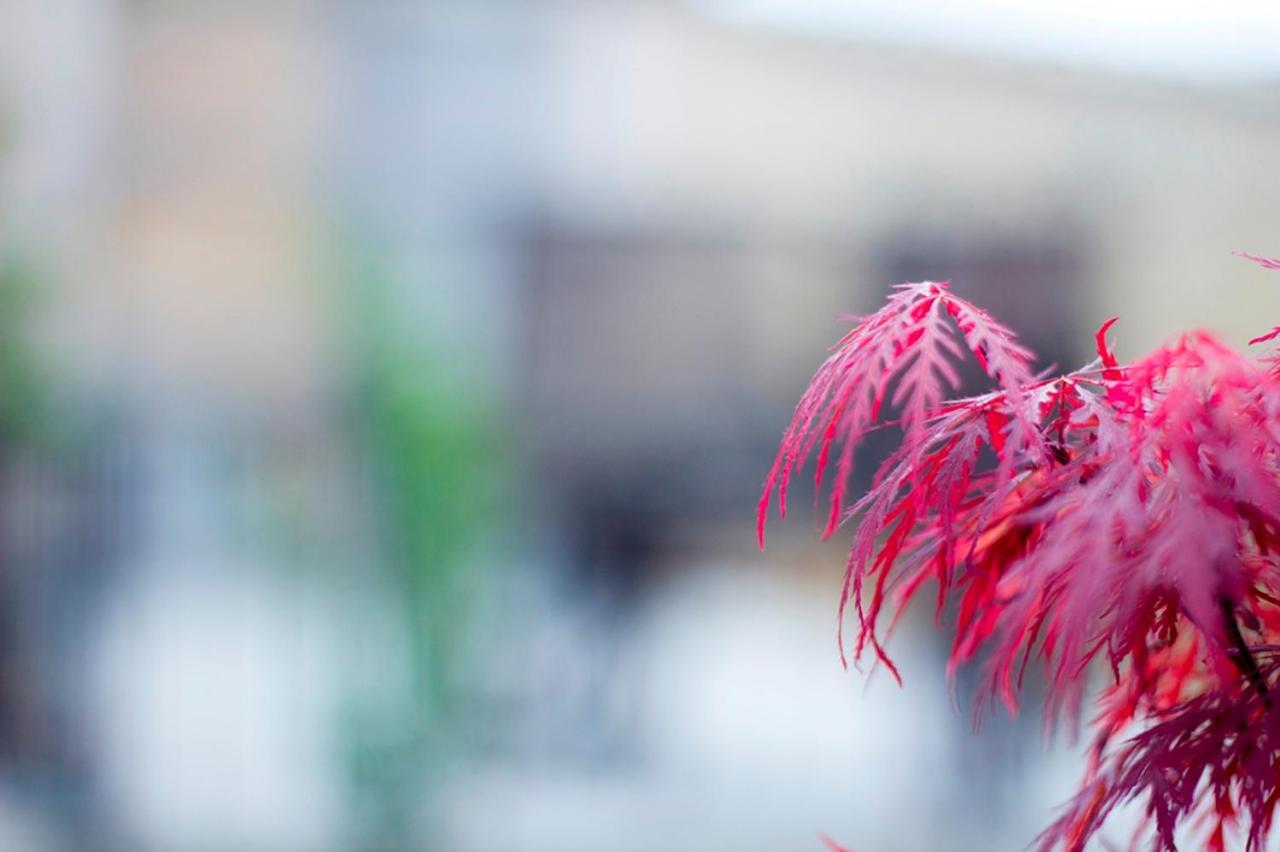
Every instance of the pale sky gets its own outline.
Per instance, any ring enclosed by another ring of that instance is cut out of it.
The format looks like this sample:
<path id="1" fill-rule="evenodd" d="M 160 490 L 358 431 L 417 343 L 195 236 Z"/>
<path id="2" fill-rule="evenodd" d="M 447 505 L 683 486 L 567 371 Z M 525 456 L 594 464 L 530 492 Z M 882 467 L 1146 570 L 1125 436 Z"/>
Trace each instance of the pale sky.
<path id="1" fill-rule="evenodd" d="M 1210 82 L 1268 79 L 1280 82 L 1280 0 L 1056 0 L 966 0 L 688 0 L 697 9 L 748 25 L 775 27 L 828 36 L 939 46 L 1024 59 L 1109 68 L 1177 79 Z"/>

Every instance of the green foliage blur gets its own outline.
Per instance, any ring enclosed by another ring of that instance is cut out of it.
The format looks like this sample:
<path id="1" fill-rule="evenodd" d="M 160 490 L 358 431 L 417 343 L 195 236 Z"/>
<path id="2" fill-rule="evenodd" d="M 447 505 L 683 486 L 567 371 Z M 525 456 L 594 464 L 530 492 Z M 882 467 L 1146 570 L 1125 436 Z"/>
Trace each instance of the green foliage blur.
<path id="1" fill-rule="evenodd" d="M 409 687 L 399 707 L 375 708 L 376 722 L 357 713 L 346 733 L 351 746 L 350 768 L 358 812 L 365 812 L 366 826 L 358 833 L 380 851 L 398 849 L 412 820 L 421 818 L 422 802 L 408 798 L 423 780 L 429 793 L 432 773 L 445 769 L 465 736 L 469 711 L 466 674 L 475 614 L 489 576 L 475 567 L 493 528 L 506 513 L 501 509 L 509 492 L 507 439 L 497 399 L 479 389 L 470 393 L 452 365 L 419 344 L 420 326 L 403 318 L 396 283 L 372 252 L 353 252 L 341 265 L 338 307 L 349 368 L 347 417 L 357 456 L 366 460 L 371 474 L 375 532 L 393 599 L 390 604 L 408 632 Z"/>
<path id="2" fill-rule="evenodd" d="M 30 330 L 39 305 L 39 283 L 41 278 L 35 264 L 18 251 L 0 251 L 0 390 L 0 446 L 7 448 L 34 443 L 49 436 L 47 417 L 47 397 L 30 336 Z"/>

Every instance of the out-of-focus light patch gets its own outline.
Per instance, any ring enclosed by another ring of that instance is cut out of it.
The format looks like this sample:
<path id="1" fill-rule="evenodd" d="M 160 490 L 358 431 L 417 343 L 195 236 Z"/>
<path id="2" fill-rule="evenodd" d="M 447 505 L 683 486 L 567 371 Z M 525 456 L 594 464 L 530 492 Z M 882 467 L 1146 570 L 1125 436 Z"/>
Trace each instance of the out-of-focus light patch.
<path id="1" fill-rule="evenodd" d="M 281 852 L 322 852 L 336 848 L 342 827 L 341 781 L 330 759 L 326 709 L 333 706 L 334 629 L 308 601 L 234 564 L 193 561 L 146 569 L 118 590 L 93 641 L 91 702 L 97 763 L 114 828 L 138 840 L 137 848 L 175 850 L 277 850 Z"/>
<path id="2" fill-rule="evenodd" d="M 1217 83 L 1280 79 L 1280 5 L 1271 0 L 1223 0 L 1213 3 L 1152 0 L 1121 2 L 1094 0 L 1061 3 L 1050 0 L 982 0 L 960 3 L 936 0 L 688 0 L 700 11 L 748 25 L 773 27 L 819 35 L 940 47 L 1019 59 L 1107 69 L 1194 82 Z"/>

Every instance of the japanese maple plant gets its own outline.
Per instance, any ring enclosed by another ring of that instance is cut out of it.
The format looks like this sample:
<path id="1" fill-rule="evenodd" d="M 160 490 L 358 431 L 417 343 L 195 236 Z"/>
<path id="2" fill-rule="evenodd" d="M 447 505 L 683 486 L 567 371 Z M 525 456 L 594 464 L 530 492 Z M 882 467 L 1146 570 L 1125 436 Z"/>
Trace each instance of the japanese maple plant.
<path id="1" fill-rule="evenodd" d="M 840 654 L 845 658 L 845 607 L 853 607 L 852 658 L 869 655 L 899 677 L 884 643 L 897 618 L 924 587 L 936 587 L 936 610 L 952 624 L 949 674 L 969 663 L 981 666 L 980 705 L 995 699 L 1016 713 L 1026 668 L 1033 662 L 1044 670 L 1046 722 L 1078 724 L 1089 700 L 1090 757 L 1078 792 L 1038 840 L 1039 850 L 1082 850 L 1117 806 L 1138 800 L 1154 849 L 1175 850 L 1177 838 L 1219 851 L 1234 836 L 1260 851 L 1270 832 L 1280 789 L 1280 356 L 1247 357 L 1205 331 L 1189 332 L 1129 365 L 1118 362 L 1106 339 L 1114 318 L 1097 331 L 1095 362 L 1063 375 L 1036 375 L 1029 350 L 987 312 L 954 294 L 944 282 L 901 284 L 878 311 L 860 319 L 834 347 L 800 400 L 766 480 L 759 506 L 759 545 L 774 494 L 785 517 L 788 482 L 816 454 L 815 489 L 830 479 L 824 538 L 849 519 L 855 526 L 840 599 Z M 866 493 L 854 499 L 848 491 L 858 444 L 885 424 L 901 429 L 902 443 L 878 468 Z M 970 358 L 982 368 L 992 388 L 979 396 L 949 400 L 961 383 L 957 367 Z M 1280 336 L 1279 327 L 1251 342 L 1264 344 Z M 1100 686 L 1090 686 L 1089 672 L 1103 673 Z M 1250 257 L 1278 270 L 1280 261 Z"/>

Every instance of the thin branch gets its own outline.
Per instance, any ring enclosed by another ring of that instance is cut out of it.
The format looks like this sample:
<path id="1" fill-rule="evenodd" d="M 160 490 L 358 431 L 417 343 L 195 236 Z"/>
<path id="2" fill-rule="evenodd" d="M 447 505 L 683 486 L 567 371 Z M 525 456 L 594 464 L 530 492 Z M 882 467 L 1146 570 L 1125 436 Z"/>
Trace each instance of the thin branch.
<path id="1" fill-rule="evenodd" d="M 1230 645 L 1227 653 L 1237 667 L 1263 699 L 1264 705 L 1270 709 L 1271 703 L 1266 682 L 1259 667 L 1244 638 L 1234 611 L 1234 604 L 1228 597 L 1222 596 L 1220 602 L 1224 618 L 1224 626 Z"/>

